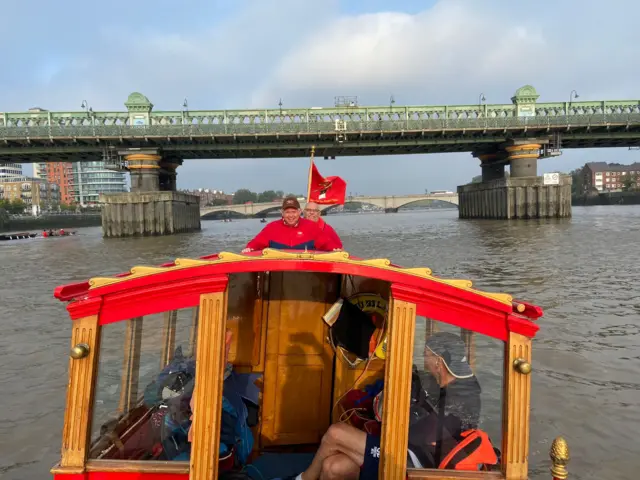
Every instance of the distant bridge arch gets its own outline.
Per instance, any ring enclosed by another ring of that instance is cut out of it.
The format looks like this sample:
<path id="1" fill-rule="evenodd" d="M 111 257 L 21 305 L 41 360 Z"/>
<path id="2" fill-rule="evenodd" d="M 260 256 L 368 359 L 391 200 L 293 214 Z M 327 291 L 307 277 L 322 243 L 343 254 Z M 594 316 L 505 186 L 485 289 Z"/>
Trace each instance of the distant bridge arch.
<path id="1" fill-rule="evenodd" d="M 390 211 L 394 211 L 402 207 L 425 200 L 437 200 L 459 206 L 458 196 L 456 192 L 451 194 L 427 194 L 391 196 L 365 196 L 349 197 L 346 203 L 360 203 L 369 204 Z M 203 207 L 200 212 L 201 217 L 209 215 L 213 213 L 231 212 L 251 217 L 258 217 L 263 216 L 272 211 L 278 210 L 281 206 L 281 202 L 266 202 L 262 203 L 253 203 L 234 205 L 223 205 L 219 206 Z M 321 210 L 325 211 L 336 207 L 336 205 L 321 206 Z M 302 209 L 307 204 L 303 200 L 301 203 Z"/>

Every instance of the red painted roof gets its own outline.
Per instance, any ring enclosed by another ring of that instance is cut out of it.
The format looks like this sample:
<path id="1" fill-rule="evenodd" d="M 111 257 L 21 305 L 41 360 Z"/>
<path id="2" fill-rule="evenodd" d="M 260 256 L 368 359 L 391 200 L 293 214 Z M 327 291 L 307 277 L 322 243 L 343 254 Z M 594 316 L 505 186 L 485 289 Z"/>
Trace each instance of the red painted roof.
<path id="1" fill-rule="evenodd" d="M 345 252 L 309 252 L 269 250 L 244 254 L 223 252 L 194 259 L 181 259 L 155 267 L 134 267 L 131 271 L 108 277 L 98 277 L 88 281 L 60 286 L 55 289 L 54 296 L 60 300 L 71 302 L 68 307 L 73 319 L 92 314 L 100 314 L 100 324 L 109 323 L 152 313 L 197 305 L 200 294 L 226 288 L 227 275 L 235 273 L 270 271 L 310 271 L 360 276 L 389 282 L 394 292 L 394 298 L 405 299 L 417 305 L 418 315 L 445 321 L 481 333 L 505 340 L 511 330 L 533 338 L 539 327 L 531 321 L 542 316 L 542 308 L 531 304 L 514 300 L 507 294 L 486 292 L 473 288 L 470 281 L 443 279 L 433 275 L 428 268 L 403 268 L 385 259 L 363 259 L 351 256 Z"/>

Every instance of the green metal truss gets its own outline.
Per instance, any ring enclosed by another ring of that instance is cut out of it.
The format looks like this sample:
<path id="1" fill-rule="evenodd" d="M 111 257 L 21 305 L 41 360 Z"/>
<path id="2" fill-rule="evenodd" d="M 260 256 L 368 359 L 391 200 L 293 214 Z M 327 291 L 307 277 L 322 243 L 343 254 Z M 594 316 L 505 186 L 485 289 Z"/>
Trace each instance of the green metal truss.
<path id="1" fill-rule="evenodd" d="M 26 112 L 0 113 L 0 161 L 94 160 L 115 149 L 138 148 L 157 148 L 181 158 L 221 158 L 287 156 L 308 156 L 310 145 L 318 145 L 323 155 L 358 155 L 471 151 L 517 138 L 532 138 L 546 144 L 553 135 L 560 135 L 563 148 L 640 145 L 640 100 L 537 103 L 538 94 L 532 86 L 525 86 L 516 91 L 511 104 L 436 106 L 342 106 L 326 108 L 200 111 L 154 111 L 151 102 L 141 93 L 132 93 L 125 104 L 127 111 L 117 112 L 54 112 L 36 109 Z"/>

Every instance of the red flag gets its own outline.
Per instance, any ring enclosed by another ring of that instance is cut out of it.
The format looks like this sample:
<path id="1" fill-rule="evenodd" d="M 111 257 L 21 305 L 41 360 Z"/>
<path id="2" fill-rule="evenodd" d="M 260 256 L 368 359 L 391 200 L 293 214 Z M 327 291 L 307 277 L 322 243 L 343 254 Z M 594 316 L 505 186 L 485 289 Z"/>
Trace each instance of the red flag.
<path id="1" fill-rule="evenodd" d="M 312 156 L 310 168 L 308 190 L 307 201 L 325 205 L 344 205 L 346 196 L 346 182 L 340 177 L 336 176 L 322 177 L 315 166 Z"/>

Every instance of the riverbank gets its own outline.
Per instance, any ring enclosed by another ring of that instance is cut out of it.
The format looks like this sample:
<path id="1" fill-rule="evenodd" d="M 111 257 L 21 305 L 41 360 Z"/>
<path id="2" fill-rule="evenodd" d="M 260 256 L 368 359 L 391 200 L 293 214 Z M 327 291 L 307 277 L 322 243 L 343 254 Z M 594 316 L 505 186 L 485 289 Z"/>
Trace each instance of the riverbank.
<path id="1" fill-rule="evenodd" d="M 601 193 L 592 195 L 572 196 L 572 206 L 623 205 L 640 205 L 640 192 L 611 192 L 609 193 Z"/>
<path id="2" fill-rule="evenodd" d="M 0 232 L 8 232 L 28 230 L 37 231 L 50 228 L 52 229 L 82 227 L 101 226 L 101 214 L 95 214 L 42 215 L 38 217 L 24 216 L 17 217 L 13 216 L 9 216 L 0 212 Z"/>

